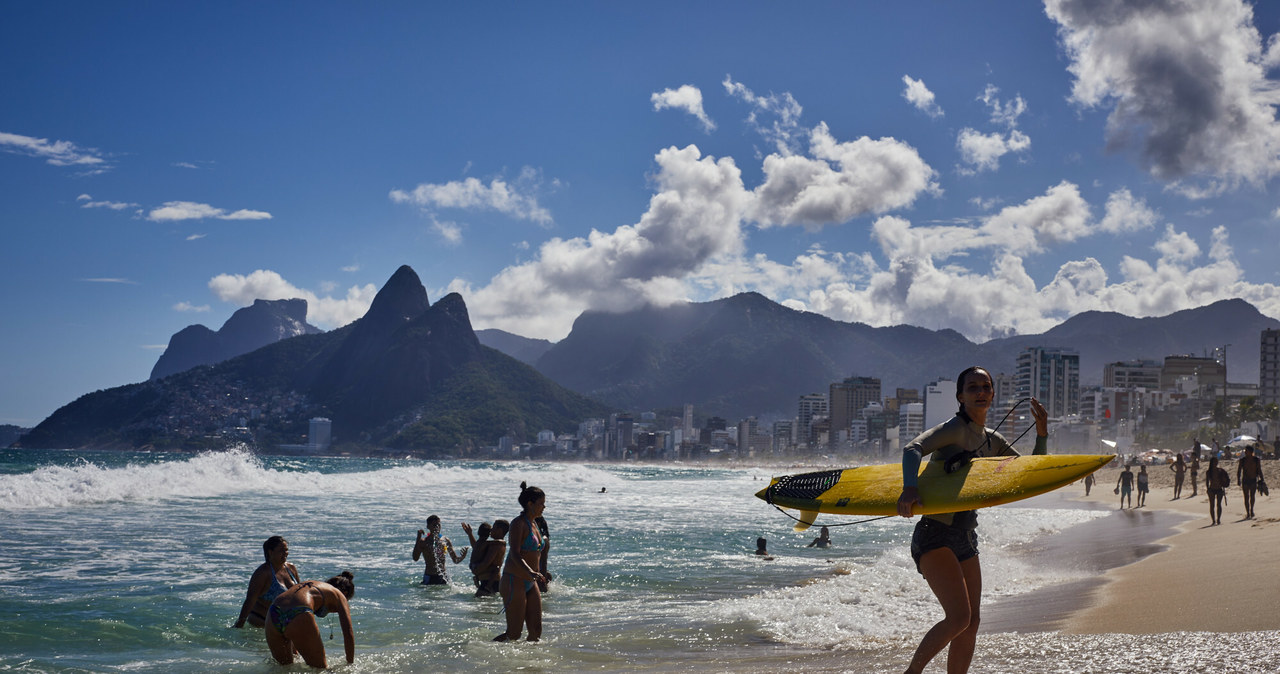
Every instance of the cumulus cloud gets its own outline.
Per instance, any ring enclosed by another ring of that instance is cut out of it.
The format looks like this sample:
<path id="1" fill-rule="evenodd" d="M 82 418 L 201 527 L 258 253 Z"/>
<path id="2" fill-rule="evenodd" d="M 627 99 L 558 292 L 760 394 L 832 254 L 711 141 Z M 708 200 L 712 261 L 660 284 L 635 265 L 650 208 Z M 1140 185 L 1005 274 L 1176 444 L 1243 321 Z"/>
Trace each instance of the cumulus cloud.
<path id="1" fill-rule="evenodd" d="M 233 303 L 243 307 L 251 305 L 255 299 L 271 300 L 301 298 L 308 302 L 307 321 L 315 325 L 327 329 L 341 327 L 363 316 L 370 306 L 377 291 L 375 285 L 351 286 L 344 297 L 319 296 L 310 291 L 301 289 L 286 281 L 279 273 L 268 270 L 257 270 L 247 275 L 231 274 L 221 274 L 209 280 L 208 287 L 220 300 Z"/>
<path id="2" fill-rule="evenodd" d="M 931 117 L 936 118 L 944 116 L 944 112 L 935 100 L 935 94 L 929 90 L 922 80 L 916 80 L 907 75 L 903 75 L 902 80 L 905 86 L 902 95 L 912 106 Z"/>
<path id="3" fill-rule="evenodd" d="M 431 227 L 447 244 L 456 245 L 462 243 L 462 235 L 461 226 L 455 222 L 438 220 L 432 217 Z"/>
<path id="4" fill-rule="evenodd" d="M 1145 200 L 1135 199 L 1129 190 L 1123 188 L 1112 193 L 1107 200 L 1105 208 L 1105 215 L 1100 224 L 1102 230 L 1116 234 L 1137 231 L 1152 228 L 1159 216 L 1156 212 L 1147 206 Z"/>
<path id="5" fill-rule="evenodd" d="M 538 171 L 526 166 L 516 182 L 508 182 L 500 178 L 494 178 L 487 184 L 474 177 L 440 184 L 426 183 L 420 184 L 411 191 L 394 189 L 388 194 L 394 203 L 415 205 L 432 213 L 437 209 L 486 210 L 496 211 L 517 219 L 527 220 L 543 225 L 553 224 L 553 218 L 548 210 L 539 205 L 536 192 L 540 184 Z"/>
<path id="6" fill-rule="evenodd" d="M 1011 152 L 1022 152 L 1030 148 L 1030 137 L 1015 128 L 1007 134 L 998 133 L 984 134 L 966 126 L 959 134 L 957 140 L 957 148 L 960 152 L 962 161 L 969 166 L 960 167 L 959 171 L 965 175 L 973 175 L 980 172 L 997 170 L 1000 158 Z"/>
<path id="7" fill-rule="evenodd" d="M 848 142 L 839 142 L 831 134 L 825 123 L 820 123 L 810 134 L 810 156 L 770 154 L 763 162 L 764 183 L 754 190 L 755 201 L 751 217 L 762 225 L 801 225 L 813 228 L 827 224 L 844 222 L 856 217 L 881 213 L 911 205 L 922 192 L 938 192 L 939 188 L 934 180 L 935 172 L 910 145 L 891 138 L 872 139 L 864 137 Z"/>
<path id="8" fill-rule="evenodd" d="M 978 97 L 989 109 L 991 122 L 1010 128 L 1016 127 L 1018 119 L 1027 109 L 1027 104 L 1020 94 L 1011 100 L 1002 100 L 998 98 L 999 88 L 989 83 L 985 88 L 983 94 Z"/>
<path id="9" fill-rule="evenodd" d="M 1144 169 L 1191 199 L 1218 195 L 1245 182 L 1260 185 L 1280 172 L 1280 125 L 1276 119 L 1276 107 L 1280 102 L 1280 86 L 1266 74 L 1277 62 L 1276 42 L 1272 40 L 1265 51 L 1253 18 L 1252 6 L 1240 0 L 1132 2 L 1125 0 L 1045 0 L 1047 16 L 1059 24 L 1059 39 L 1070 61 L 1068 69 L 1074 78 L 1071 100 L 1083 108 L 1110 107 L 1106 137 L 1108 149 L 1135 150 Z"/>
<path id="10" fill-rule="evenodd" d="M 223 209 L 206 204 L 186 201 L 171 201 L 158 208 L 153 209 L 147 214 L 146 219 L 158 222 L 212 219 L 231 220 L 254 220 L 271 219 L 272 215 L 268 212 L 244 209 L 228 212 Z"/>
<path id="11" fill-rule="evenodd" d="M 69 141 L 56 141 L 17 134 L 0 132 L 0 150 L 13 153 L 44 159 L 46 163 L 57 166 L 73 166 L 88 167 L 94 172 L 100 172 L 109 168 L 107 161 L 98 150 L 90 148 L 82 148 Z"/>
<path id="12" fill-rule="evenodd" d="M 698 119 L 704 131 L 709 133 L 717 127 L 704 110 L 701 90 L 691 85 L 681 85 L 678 89 L 667 89 L 650 95 L 654 110 L 659 111 L 670 108 L 684 111 Z"/>
<path id="13" fill-rule="evenodd" d="M 173 306 L 173 310 L 180 312 L 193 312 L 200 313 L 209 312 L 212 308 L 208 305 L 194 305 L 188 302 L 183 301 L 178 303 Z"/>
<path id="14" fill-rule="evenodd" d="M 123 202 L 101 201 L 94 201 L 90 195 L 86 194 L 82 194 L 77 197 L 77 201 L 81 203 L 81 208 L 105 208 L 118 211 L 133 208 L 137 208 L 139 204 Z"/>

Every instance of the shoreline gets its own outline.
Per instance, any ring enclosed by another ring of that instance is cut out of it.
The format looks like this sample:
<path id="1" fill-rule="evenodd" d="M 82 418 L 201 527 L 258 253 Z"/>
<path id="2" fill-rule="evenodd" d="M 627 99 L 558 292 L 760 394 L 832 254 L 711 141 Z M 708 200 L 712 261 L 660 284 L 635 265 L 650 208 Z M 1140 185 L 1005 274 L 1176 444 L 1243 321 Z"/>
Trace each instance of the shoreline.
<path id="1" fill-rule="evenodd" d="M 1198 493 L 1192 498 L 1187 484 L 1180 499 L 1172 500 L 1173 476 L 1166 466 L 1150 466 L 1151 491 L 1143 508 L 1118 510 L 1119 497 L 1112 492 L 1122 468 L 1105 468 L 1095 473 L 1098 482 L 1086 497 L 1081 483 L 1074 483 L 1055 493 L 1065 505 L 1115 509 L 1115 514 L 1053 537 L 1031 555 L 1048 563 L 1073 554 L 1095 566 L 1098 577 L 1038 590 L 989 605 L 982 632 L 1033 632 L 1054 631 L 1077 635 L 1120 634 L 1160 634 L 1180 632 L 1250 632 L 1280 629 L 1280 587 L 1269 578 L 1270 557 L 1280 545 L 1280 498 L 1257 496 L 1254 520 L 1244 520 L 1243 496 L 1235 478 L 1235 461 L 1222 462 L 1232 477 L 1220 525 L 1211 526 L 1201 472 Z M 1270 484 L 1280 484 L 1280 463 L 1264 460 L 1262 469 Z"/>

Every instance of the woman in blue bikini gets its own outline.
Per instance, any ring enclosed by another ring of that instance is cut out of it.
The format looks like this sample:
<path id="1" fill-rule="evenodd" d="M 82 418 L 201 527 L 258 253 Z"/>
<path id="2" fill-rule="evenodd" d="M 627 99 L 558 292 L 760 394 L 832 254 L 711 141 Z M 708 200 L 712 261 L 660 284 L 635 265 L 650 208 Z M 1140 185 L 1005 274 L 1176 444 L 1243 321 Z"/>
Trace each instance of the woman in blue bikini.
<path id="1" fill-rule="evenodd" d="M 280 536 L 272 536 L 263 543 L 263 550 L 266 561 L 257 568 L 250 579 L 246 596 L 239 615 L 233 626 L 241 629 L 246 621 L 255 627 L 263 627 L 268 609 L 274 599 L 299 582 L 298 572 L 293 564 L 287 562 L 288 548 L 287 540 Z"/>
<path id="2" fill-rule="evenodd" d="M 527 641 L 534 642 L 539 641 L 542 631 L 542 608 L 539 582 L 545 582 L 545 577 L 538 571 L 545 542 L 535 522 L 545 509 L 545 494 L 540 488 L 527 486 L 523 481 L 518 501 L 522 508 L 522 513 L 511 521 L 507 560 L 502 573 L 499 589 L 503 598 L 507 625 L 506 631 L 494 638 L 494 641 L 513 641 L 518 640 L 526 624 L 528 629 Z"/>
<path id="3" fill-rule="evenodd" d="M 264 628 L 267 642 L 273 656 L 281 665 L 293 664 L 295 652 L 301 655 L 306 663 L 312 667 L 327 668 L 327 660 L 317 618 L 325 617 L 331 611 L 337 611 L 342 631 L 346 660 L 349 664 L 354 662 L 355 648 L 349 603 L 355 592 L 352 572 L 346 571 L 324 582 L 311 580 L 298 584 L 275 599 L 268 610 L 268 620 Z"/>

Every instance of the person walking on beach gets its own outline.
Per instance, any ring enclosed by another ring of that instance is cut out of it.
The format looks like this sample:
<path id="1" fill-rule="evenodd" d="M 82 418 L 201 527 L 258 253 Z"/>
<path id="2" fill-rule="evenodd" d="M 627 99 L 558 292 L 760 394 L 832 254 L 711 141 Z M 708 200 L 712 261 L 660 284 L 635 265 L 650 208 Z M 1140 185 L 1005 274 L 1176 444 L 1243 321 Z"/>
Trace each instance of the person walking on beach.
<path id="1" fill-rule="evenodd" d="M 1173 500 L 1177 500 L 1181 497 L 1181 493 L 1187 470 L 1187 466 L 1181 453 L 1177 453 L 1174 463 L 1170 465 L 1170 469 L 1174 472 L 1175 478 L 1173 492 Z"/>
<path id="2" fill-rule="evenodd" d="M 301 655 L 309 666 L 327 669 L 327 658 L 317 619 L 324 617 L 331 611 L 337 611 L 342 631 L 346 661 L 354 664 L 355 654 L 354 633 L 351 620 L 349 602 L 355 592 L 353 574 L 348 570 L 324 582 L 311 580 L 298 584 L 276 598 L 269 609 L 269 619 L 264 628 L 267 642 L 273 657 L 282 665 L 293 664 L 295 654 Z"/>
<path id="3" fill-rule="evenodd" d="M 1190 465 L 1190 480 L 1192 488 L 1191 498 L 1198 495 L 1198 475 L 1200 467 L 1200 450 L 1201 446 L 1197 438 L 1193 446 Z"/>
<path id="4" fill-rule="evenodd" d="M 1262 467 L 1260 459 L 1256 456 L 1255 447 L 1250 444 L 1245 450 L 1244 456 L 1237 462 L 1237 480 L 1242 490 L 1246 513 L 1246 520 L 1255 518 L 1254 507 L 1258 485 L 1258 481 L 1262 474 Z"/>
<path id="5" fill-rule="evenodd" d="M 1084 479 L 1085 495 L 1088 496 L 1090 492 L 1093 485 L 1096 481 L 1092 473 L 1086 475 Z"/>
<path id="6" fill-rule="evenodd" d="M 1221 524 L 1221 516 L 1225 490 L 1230 485 L 1230 479 L 1228 473 L 1218 466 L 1218 458 L 1215 456 L 1210 459 L 1208 469 L 1206 473 L 1206 492 L 1209 498 L 1209 508 L 1213 525 Z"/>
<path id="7" fill-rule="evenodd" d="M 459 555 L 448 538 L 441 535 L 441 523 L 439 516 L 431 515 L 427 521 L 428 532 L 418 529 L 417 538 L 412 553 L 412 559 L 417 562 L 421 556 L 426 559 L 422 585 L 448 585 L 446 560 L 446 552 L 456 565 L 466 558 L 469 548 L 464 546 L 461 554 Z"/>
<path id="8" fill-rule="evenodd" d="M 1149 491 L 1149 477 L 1146 471 L 1146 466 L 1142 465 L 1139 472 L 1136 477 L 1138 498 L 1138 503 L 1137 507 L 1144 507 L 1146 496 Z"/>
<path id="9" fill-rule="evenodd" d="M 1134 480 L 1134 476 L 1131 470 L 1131 466 L 1126 464 L 1123 471 L 1118 478 L 1115 493 L 1120 494 L 1120 509 L 1124 509 L 1126 499 L 1128 499 L 1130 508 L 1132 508 L 1132 491 Z"/>
<path id="10" fill-rule="evenodd" d="M 275 598 L 299 582 L 298 572 L 294 564 L 287 562 L 288 550 L 287 541 L 279 535 L 268 538 L 263 544 L 263 551 L 266 561 L 258 567 L 251 576 L 246 596 L 239 615 L 232 627 L 242 628 L 246 620 L 253 626 L 260 628 L 264 625 L 269 607 Z"/>
<path id="11" fill-rule="evenodd" d="M 506 631 L 492 640 L 501 642 L 518 640 L 526 625 L 528 630 L 527 642 L 539 642 L 542 631 L 542 614 L 541 591 L 537 582 L 544 579 L 539 569 L 544 541 L 535 521 L 544 512 L 546 503 L 545 493 L 540 488 L 527 486 L 523 481 L 518 501 L 522 508 L 522 513 L 511 521 L 509 552 L 500 580 L 500 589 L 503 599 L 507 625 Z"/>
<path id="12" fill-rule="evenodd" d="M 916 525 L 911 544 L 911 554 L 918 569 L 943 609 L 945 617 L 927 631 L 913 655 L 905 674 L 920 674 L 931 660 L 944 649 L 948 649 L 947 670 L 950 674 L 965 674 L 973 658 L 980 619 L 982 575 L 978 556 L 975 511 L 924 515 Z M 917 484 L 920 463 L 925 455 L 948 466 L 979 456 L 1015 456 L 1019 455 L 1001 434 L 985 425 L 994 399 L 993 379 L 986 369 L 974 366 L 963 370 L 957 378 L 956 398 L 960 408 L 955 416 L 917 436 L 903 450 L 903 489 L 897 504 L 898 515 L 912 517 L 917 506 L 923 505 Z M 1036 428 L 1035 454 L 1046 454 L 1048 413 L 1034 397 L 1030 402 Z"/>

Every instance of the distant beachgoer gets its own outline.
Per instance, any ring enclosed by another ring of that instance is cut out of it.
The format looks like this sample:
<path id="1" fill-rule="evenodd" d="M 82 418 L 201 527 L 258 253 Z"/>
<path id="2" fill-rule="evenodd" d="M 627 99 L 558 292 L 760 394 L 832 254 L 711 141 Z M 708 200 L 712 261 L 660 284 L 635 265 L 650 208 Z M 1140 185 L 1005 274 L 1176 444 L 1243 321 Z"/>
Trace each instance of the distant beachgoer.
<path id="1" fill-rule="evenodd" d="M 477 590 L 474 596 L 479 597 L 489 596 L 498 593 L 501 574 L 501 566 L 507 551 L 506 543 L 504 539 L 509 529 L 509 523 L 503 519 L 497 519 L 488 530 L 489 540 L 484 542 L 483 546 L 478 546 L 473 550 L 472 561 Z"/>
<path id="2" fill-rule="evenodd" d="M 460 563 L 466 558 L 469 548 L 465 546 L 459 555 L 448 538 L 441 535 L 441 522 L 438 516 L 432 515 L 427 519 L 428 533 L 419 528 L 411 559 L 417 562 L 421 555 L 425 560 L 425 566 L 422 585 L 448 585 L 446 554 L 456 563 Z"/>
<path id="3" fill-rule="evenodd" d="M 549 528 L 546 521 L 541 515 L 534 520 L 542 536 L 543 542 L 539 563 L 539 572 L 544 579 L 537 582 L 541 593 L 546 594 L 549 589 L 549 583 L 553 580 L 554 576 L 548 571 L 548 563 L 550 544 Z"/>
<path id="4" fill-rule="evenodd" d="M 1089 495 L 1092 487 L 1096 481 L 1096 480 L 1091 472 L 1084 478 L 1085 494 L 1087 496 Z"/>
<path id="5" fill-rule="evenodd" d="M 264 628 L 267 643 L 273 656 L 281 665 L 293 664 L 295 653 L 300 654 L 309 666 L 327 669 L 327 660 L 317 618 L 325 617 L 331 610 L 338 613 L 343 637 L 346 660 L 350 665 L 355 660 L 355 645 L 349 603 L 355 592 L 353 576 L 349 570 L 324 582 L 312 580 L 297 584 L 275 599 L 269 609 L 269 621 Z"/>
<path id="6" fill-rule="evenodd" d="M 982 582 L 976 535 L 977 513 L 972 511 L 923 516 L 916 526 L 911 543 L 912 557 L 944 611 L 944 617 L 924 635 L 909 664 L 906 674 L 920 674 L 931 660 L 944 649 L 948 650 L 947 669 L 950 674 L 965 674 L 972 660 L 979 626 Z M 956 393 L 959 409 L 954 417 L 916 437 L 903 450 L 903 490 L 897 502 L 898 515 L 911 517 L 915 508 L 923 504 L 917 485 L 920 462 L 925 455 L 949 468 L 972 457 L 1017 456 L 1017 452 L 1000 433 L 985 426 L 994 399 L 994 385 L 990 373 L 981 367 L 969 367 L 957 376 Z M 1048 412 L 1034 397 L 1030 402 L 1036 428 L 1035 455 L 1047 453 Z"/>
<path id="7" fill-rule="evenodd" d="M 767 550 L 767 540 L 763 537 L 758 537 L 756 542 L 757 548 L 754 554 L 763 556 L 769 554 Z"/>
<path id="8" fill-rule="evenodd" d="M 540 566 L 544 541 L 535 520 L 544 512 L 546 504 L 545 494 L 540 488 L 527 486 L 523 481 L 518 501 L 522 508 L 522 513 L 511 521 L 509 550 L 500 581 L 500 590 L 503 597 L 507 626 L 505 632 L 495 637 L 493 641 L 516 641 L 526 626 L 528 630 L 527 642 L 539 642 L 542 631 L 542 613 L 541 592 L 537 581 L 545 579 L 538 570 Z"/>
<path id="9" fill-rule="evenodd" d="M 263 543 L 263 550 L 266 561 L 258 567 L 251 576 L 246 596 L 238 617 L 233 626 L 241 629 L 247 620 L 253 627 L 263 627 L 270 604 L 278 596 L 299 582 L 298 572 L 294 564 L 287 562 L 288 550 L 287 540 L 280 536 L 272 536 Z"/>
<path id="10" fill-rule="evenodd" d="M 1120 494 L 1120 509 L 1124 509 L 1126 499 L 1128 499 L 1130 508 L 1132 508 L 1132 492 L 1134 480 L 1134 475 L 1131 471 L 1131 466 L 1126 464 L 1123 471 L 1118 478 L 1115 493 Z"/>
<path id="11" fill-rule="evenodd" d="M 1209 498 L 1209 506 L 1212 524 L 1221 524 L 1221 516 L 1225 490 L 1229 485 L 1230 481 L 1228 473 L 1218 466 L 1218 458 L 1215 456 L 1210 459 L 1208 468 L 1206 472 L 1206 492 Z"/>
<path id="12" fill-rule="evenodd" d="M 1201 463 L 1200 452 L 1201 445 L 1197 439 L 1192 450 L 1192 456 L 1189 467 L 1190 473 L 1189 477 L 1192 488 L 1191 498 L 1198 495 L 1198 476 Z"/>
<path id="13" fill-rule="evenodd" d="M 466 522 L 462 522 L 461 527 L 469 539 L 471 550 L 469 568 L 473 575 L 473 581 L 478 589 L 480 585 L 477 570 L 485 554 L 485 549 L 488 544 L 491 527 L 489 523 L 482 522 L 473 534 L 471 526 Z"/>
<path id="14" fill-rule="evenodd" d="M 1174 472 L 1175 478 L 1173 493 L 1173 500 L 1177 500 L 1181 497 L 1181 493 L 1187 471 L 1187 466 L 1182 454 L 1178 453 L 1175 458 L 1174 463 L 1170 465 L 1170 469 Z"/>
<path id="15" fill-rule="evenodd" d="M 1246 519 L 1253 519 L 1255 515 L 1254 508 L 1258 486 L 1258 481 L 1262 474 L 1261 460 L 1256 456 L 1255 447 L 1251 445 L 1245 449 L 1245 455 L 1237 462 L 1237 480 L 1242 488 L 1246 511 Z"/>
<path id="16" fill-rule="evenodd" d="M 599 494 L 600 493 L 606 493 L 607 490 L 606 487 L 601 487 Z"/>
<path id="17" fill-rule="evenodd" d="M 1146 497 L 1149 491 L 1149 477 L 1146 471 L 1146 466 L 1142 465 L 1139 472 L 1136 477 L 1138 498 L 1138 503 L 1137 507 L 1144 507 Z"/>
<path id="18" fill-rule="evenodd" d="M 826 548 L 831 546 L 831 540 L 829 534 L 829 530 L 827 526 L 822 526 L 820 530 L 820 536 L 816 538 L 809 544 L 805 547 L 811 547 Z"/>

